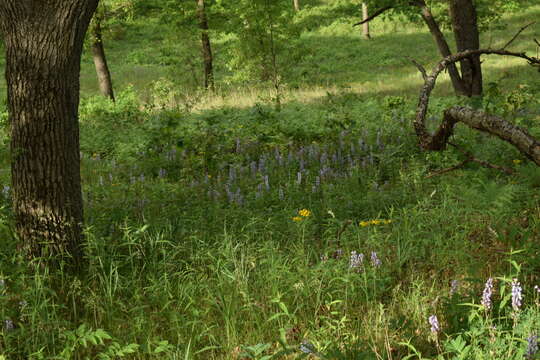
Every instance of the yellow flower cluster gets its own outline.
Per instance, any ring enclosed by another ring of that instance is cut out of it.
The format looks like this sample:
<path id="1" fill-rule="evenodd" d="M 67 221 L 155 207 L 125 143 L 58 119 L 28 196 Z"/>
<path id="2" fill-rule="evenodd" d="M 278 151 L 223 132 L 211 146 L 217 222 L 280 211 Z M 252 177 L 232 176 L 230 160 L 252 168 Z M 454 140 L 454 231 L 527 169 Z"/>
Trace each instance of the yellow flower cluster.
<path id="1" fill-rule="evenodd" d="M 515 165 L 520 165 L 518 164 L 522 163 L 522 160 L 516 159 L 514 159 L 513 162 Z"/>
<path id="2" fill-rule="evenodd" d="M 362 227 L 365 227 L 371 225 L 389 224 L 392 223 L 392 220 L 387 220 L 377 219 L 373 219 L 375 220 L 364 221 L 360 221 L 359 225 Z"/>
<path id="3" fill-rule="evenodd" d="M 309 217 L 311 215 L 311 211 L 307 209 L 303 209 L 298 211 L 298 214 L 303 217 Z"/>
<path id="4" fill-rule="evenodd" d="M 302 209 L 298 211 L 298 216 L 293 217 L 292 220 L 296 222 L 302 221 L 303 219 L 308 217 L 311 215 L 311 211 L 307 209 Z"/>

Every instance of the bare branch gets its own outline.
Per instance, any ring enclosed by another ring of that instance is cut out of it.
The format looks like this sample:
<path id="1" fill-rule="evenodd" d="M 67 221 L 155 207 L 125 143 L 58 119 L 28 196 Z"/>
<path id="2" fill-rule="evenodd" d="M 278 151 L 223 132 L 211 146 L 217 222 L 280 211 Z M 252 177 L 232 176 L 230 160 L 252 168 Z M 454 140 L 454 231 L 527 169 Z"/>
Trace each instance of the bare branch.
<path id="1" fill-rule="evenodd" d="M 430 174 L 425 177 L 428 178 L 429 178 L 453 171 L 457 169 L 461 168 L 469 162 L 472 160 L 468 158 L 468 159 L 465 160 L 451 167 L 443 169 L 433 172 Z"/>
<path id="2" fill-rule="evenodd" d="M 367 18 L 357 23 L 353 24 L 353 28 L 355 26 L 361 25 L 367 22 L 369 22 L 386 11 L 391 9 L 394 7 L 392 6 L 386 6 L 376 11 L 371 15 Z"/>
<path id="3" fill-rule="evenodd" d="M 417 61 L 410 57 L 407 56 L 405 57 L 415 65 L 422 75 L 424 81 L 428 80 L 427 79 L 427 72 L 425 68 L 419 63 Z"/>
<path id="4" fill-rule="evenodd" d="M 512 169 L 493 164 L 477 158 L 471 153 L 454 144 L 449 142 L 450 146 L 451 145 L 466 156 L 467 157 L 467 161 L 470 161 L 475 162 L 485 167 L 502 171 L 509 175 L 511 175 L 515 173 Z"/>
<path id="5" fill-rule="evenodd" d="M 536 39 L 534 39 L 534 41 L 540 48 L 540 42 Z"/>
<path id="6" fill-rule="evenodd" d="M 532 22 L 524 26 L 508 41 L 501 49 L 504 50 L 518 37 L 521 33 L 522 32 L 527 28 L 532 25 L 536 23 L 537 22 Z"/>

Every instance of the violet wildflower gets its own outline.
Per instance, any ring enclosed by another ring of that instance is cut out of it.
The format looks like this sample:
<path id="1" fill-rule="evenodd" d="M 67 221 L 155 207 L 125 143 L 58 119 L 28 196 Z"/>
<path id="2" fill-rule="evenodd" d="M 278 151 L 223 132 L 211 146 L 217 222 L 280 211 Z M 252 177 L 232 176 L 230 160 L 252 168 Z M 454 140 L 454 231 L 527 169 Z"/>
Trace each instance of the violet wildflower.
<path id="1" fill-rule="evenodd" d="M 10 331 L 14 329 L 15 327 L 13 321 L 10 319 L 6 319 L 4 322 L 4 328 L 6 331 Z"/>
<path id="2" fill-rule="evenodd" d="M 436 315 L 431 315 L 428 320 L 430 325 L 431 325 L 431 332 L 435 334 L 437 334 L 440 330 L 440 325 L 438 319 Z"/>
<path id="3" fill-rule="evenodd" d="M 483 291 L 481 303 L 487 310 L 490 310 L 492 306 L 491 295 L 492 297 L 493 287 L 493 278 L 490 277 L 485 283 L 485 287 Z"/>
<path id="4" fill-rule="evenodd" d="M 534 359 L 535 356 L 538 351 L 538 339 L 537 335 L 531 335 L 526 339 L 527 341 L 527 347 L 525 355 L 526 359 Z"/>
<path id="5" fill-rule="evenodd" d="M 165 169 L 161 168 L 160 167 L 158 174 L 159 178 L 164 178 L 166 176 L 167 172 Z"/>
<path id="6" fill-rule="evenodd" d="M 363 264 L 364 258 L 364 254 L 362 253 L 357 254 L 357 252 L 355 251 L 351 251 L 350 262 L 350 268 L 355 268 L 359 269 Z"/>
<path id="7" fill-rule="evenodd" d="M 511 286 L 512 286 L 512 291 L 511 289 L 512 297 L 512 307 L 514 311 L 518 311 L 522 305 L 521 300 L 522 302 L 522 288 L 520 284 L 517 279 L 513 279 Z"/>
<path id="8" fill-rule="evenodd" d="M 451 283 L 450 295 L 457 293 L 459 286 L 459 281 L 457 280 L 452 280 Z"/>
<path id="9" fill-rule="evenodd" d="M 380 259 L 378 257 L 376 252 L 372 251 L 371 254 L 371 262 L 372 266 L 376 267 L 380 267 L 382 263 Z"/>
<path id="10" fill-rule="evenodd" d="M 250 169 L 252 173 L 253 176 L 255 176 L 257 172 L 257 163 L 254 161 L 253 160 L 250 164 Z"/>
<path id="11" fill-rule="evenodd" d="M 306 340 L 304 340 L 300 345 L 300 351 L 307 354 L 312 354 L 316 355 L 317 353 L 315 346 Z"/>

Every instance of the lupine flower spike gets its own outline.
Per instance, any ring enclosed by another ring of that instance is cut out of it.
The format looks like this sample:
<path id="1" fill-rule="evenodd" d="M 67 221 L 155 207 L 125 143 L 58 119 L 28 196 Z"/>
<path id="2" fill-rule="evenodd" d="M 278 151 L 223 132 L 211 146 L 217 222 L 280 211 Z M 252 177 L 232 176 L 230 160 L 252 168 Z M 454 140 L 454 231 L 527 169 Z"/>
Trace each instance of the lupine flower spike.
<path id="1" fill-rule="evenodd" d="M 522 300 L 522 289 L 520 283 L 516 280 L 518 279 L 513 279 L 512 284 L 512 307 L 514 311 L 519 311 L 520 308 L 522 304 L 521 302 Z"/>
<path id="2" fill-rule="evenodd" d="M 527 338 L 527 349 L 525 354 L 525 358 L 528 359 L 534 359 L 536 354 L 538 351 L 538 339 L 537 335 L 532 335 Z"/>
<path id="3" fill-rule="evenodd" d="M 438 319 L 436 315 L 431 315 L 429 318 L 429 323 L 431 326 L 431 331 L 433 334 L 437 334 L 440 330 L 440 325 Z"/>
<path id="4" fill-rule="evenodd" d="M 493 290 L 493 278 L 489 278 L 486 282 L 482 297 L 481 304 L 487 309 L 485 310 L 490 310 L 492 306 L 491 298 Z"/>

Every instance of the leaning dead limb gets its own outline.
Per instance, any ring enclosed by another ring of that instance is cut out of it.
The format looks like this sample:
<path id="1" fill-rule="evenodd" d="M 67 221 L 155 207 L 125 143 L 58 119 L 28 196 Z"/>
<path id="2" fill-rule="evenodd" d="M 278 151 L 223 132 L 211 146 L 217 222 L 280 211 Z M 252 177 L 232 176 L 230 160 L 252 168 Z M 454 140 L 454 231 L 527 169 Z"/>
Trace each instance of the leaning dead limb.
<path id="1" fill-rule="evenodd" d="M 519 149 L 522 154 L 540 166 L 540 142 L 524 129 L 514 125 L 500 117 L 467 107 L 455 106 L 448 109 L 444 112 L 444 118 L 438 129 L 432 134 L 428 132 L 425 122 L 430 96 L 438 77 L 448 66 L 473 55 L 494 55 L 518 57 L 527 60 L 532 66 L 540 66 L 540 59 L 528 56 L 524 53 L 513 52 L 502 49 L 480 49 L 478 50 L 469 50 L 448 56 L 439 62 L 433 69 L 430 75 L 425 78 L 424 84 L 420 93 L 414 126 L 421 147 L 426 150 L 439 151 L 445 148 L 456 124 L 460 122 L 474 129 L 488 133 L 510 143 Z M 505 44 L 505 48 L 511 43 Z"/>

